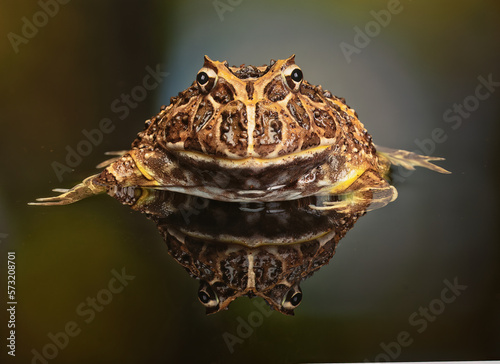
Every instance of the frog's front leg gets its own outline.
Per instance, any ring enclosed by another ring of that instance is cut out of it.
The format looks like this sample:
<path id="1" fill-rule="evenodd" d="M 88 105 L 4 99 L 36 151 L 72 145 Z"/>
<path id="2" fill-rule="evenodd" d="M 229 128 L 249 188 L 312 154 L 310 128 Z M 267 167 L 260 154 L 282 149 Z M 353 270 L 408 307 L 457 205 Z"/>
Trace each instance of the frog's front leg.
<path id="1" fill-rule="evenodd" d="M 61 194 L 57 196 L 44 198 L 39 198 L 34 202 L 28 203 L 31 205 L 64 205 L 72 203 L 97 194 L 104 193 L 115 187 L 127 187 L 131 186 L 142 187 L 156 187 L 179 183 L 176 179 L 168 176 L 174 162 L 161 152 L 138 149 L 134 149 L 127 152 L 113 152 L 113 154 L 122 156 L 101 163 L 99 166 L 108 165 L 100 174 L 93 175 L 87 178 L 79 184 L 70 189 L 54 189 L 55 192 L 60 192 Z"/>
<path id="2" fill-rule="evenodd" d="M 368 211 L 383 207 L 397 198 L 397 190 L 379 175 L 379 173 L 371 169 L 365 171 L 346 189 L 342 192 L 324 196 L 324 198 L 321 205 L 310 205 L 311 209 L 322 210 L 335 210 L 341 213 L 346 213 L 363 210 Z"/>

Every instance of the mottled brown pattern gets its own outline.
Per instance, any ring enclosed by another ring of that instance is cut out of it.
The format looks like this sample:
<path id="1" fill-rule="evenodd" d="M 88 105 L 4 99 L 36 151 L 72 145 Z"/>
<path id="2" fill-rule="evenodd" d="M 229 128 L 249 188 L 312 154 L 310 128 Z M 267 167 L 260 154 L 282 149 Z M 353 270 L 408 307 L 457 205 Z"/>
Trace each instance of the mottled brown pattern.
<path id="1" fill-rule="evenodd" d="M 169 254 L 180 264 L 185 267 L 192 267 L 192 257 L 187 250 L 183 247 L 181 242 L 180 242 L 171 235 L 165 234 L 164 236 L 168 249 Z M 200 273 L 189 269 L 188 270 L 191 276 L 195 277 Z M 205 272 L 204 272 L 207 277 L 211 276 Z"/>
<path id="2" fill-rule="evenodd" d="M 288 112 L 283 111 L 281 114 L 283 122 L 284 127 L 282 132 L 286 132 L 286 137 L 287 143 L 282 143 L 284 144 L 280 150 L 278 154 L 282 156 L 294 153 L 295 152 L 300 149 L 301 142 L 304 136 L 305 130 L 298 125 L 295 119 L 289 116 Z"/>
<path id="3" fill-rule="evenodd" d="M 237 251 L 228 254 L 227 258 L 220 261 L 220 270 L 222 277 L 224 283 L 229 286 L 236 287 L 239 289 L 243 289 L 245 288 L 248 275 L 248 259 L 246 255 L 241 253 L 242 252 Z"/>
<path id="4" fill-rule="evenodd" d="M 187 182 L 187 179 L 185 174 L 183 170 L 177 167 L 176 167 L 171 170 L 171 174 L 173 178 L 179 181 L 182 181 Z"/>
<path id="5" fill-rule="evenodd" d="M 294 97 L 289 100 L 287 107 L 291 115 L 300 126 L 308 131 L 310 127 L 310 122 L 309 117 L 302 103 L 298 97 Z"/>
<path id="6" fill-rule="evenodd" d="M 309 135 L 309 137 L 304 140 L 301 147 L 302 150 L 306 150 L 315 147 L 319 145 L 321 141 L 319 136 L 315 133 L 313 133 Z"/>
<path id="7" fill-rule="evenodd" d="M 336 134 L 336 123 L 334 119 L 327 110 L 315 109 L 313 112 L 313 118 L 315 125 L 319 128 L 318 132 L 322 134 L 323 137 L 328 138 L 334 138 Z"/>
<path id="8" fill-rule="evenodd" d="M 179 93 L 178 97 L 174 98 L 178 102 L 175 107 L 179 107 L 184 105 L 188 103 L 191 99 L 200 95 L 200 91 L 195 81 L 189 88 L 184 91 Z"/>
<path id="9" fill-rule="evenodd" d="M 210 102 L 202 100 L 199 105 L 193 120 L 193 128 L 192 132 L 197 133 L 203 128 L 212 117 L 214 113 L 214 108 Z"/>
<path id="10" fill-rule="evenodd" d="M 268 103 L 262 102 L 256 104 L 255 121 L 255 128 L 253 134 L 255 142 L 254 149 L 256 153 L 263 157 L 275 150 L 276 146 L 280 144 L 282 140 L 282 124 L 280 120 L 279 115 L 272 107 L 270 108 Z"/>
<path id="11" fill-rule="evenodd" d="M 256 283 L 255 288 L 259 291 L 266 289 L 269 285 L 273 285 L 277 283 L 283 272 L 283 263 L 279 260 L 275 258 L 274 254 L 272 254 L 268 251 L 263 250 L 257 252 L 254 256 L 254 260 L 253 267 L 255 274 L 255 281 Z"/>
<path id="12" fill-rule="evenodd" d="M 184 149 L 187 150 L 201 152 L 203 152 L 201 145 L 196 136 L 191 136 L 187 138 L 184 143 Z"/>
<path id="13" fill-rule="evenodd" d="M 164 134 L 166 142 L 171 143 L 175 143 L 185 139 L 186 138 L 189 124 L 189 115 L 183 112 L 179 112 L 172 117 L 167 119 L 164 124 L 165 130 Z"/>
<path id="14" fill-rule="evenodd" d="M 264 90 L 264 93 L 268 100 L 272 102 L 281 101 L 287 96 L 290 91 L 285 85 L 281 76 L 282 75 L 278 75 L 268 84 L 267 84 Z"/>
<path id="15" fill-rule="evenodd" d="M 225 78 L 220 77 L 217 82 L 216 86 L 215 86 L 210 93 L 215 101 L 223 105 L 228 103 L 234 100 L 235 91 L 233 86 L 224 79 Z"/>
<path id="16" fill-rule="evenodd" d="M 248 132 L 247 130 L 248 122 L 246 109 L 244 104 L 238 101 L 239 102 L 234 102 L 228 105 L 224 108 L 218 121 L 220 128 L 220 139 L 223 143 L 222 146 L 231 152 L 240 156 L 244 156 L 246 153 L 248 145 Z M 221 154 L 224 152 L 220 149 Z"/>
<path id="17" fill-rule="evenodd" d="M 105 186 L 117 185 L 117 180 L 115 176 L 108 170 L 107 169 L 105 170 L 99 174 L 95 181 L 98 184 Z"/>
<path id="18" fill-rule="evenodd" d="M 300 87 L 300 92 L 301 94 L 306 96 L 311 100 L 318 103 L 323 103 L 322 99 L 317 92 L 315 87 L 304 81 L 303 81 Z"/>
<path id="19" fill-rule="evenodd" d="M 272 65 L 267 66 L 266 65 L 264 70 L 263 70 L 251 65 L 247 66 L 243 65 L 239 67 L 234 66 L 230 68 L 230 72 L 240 79 L 257 78 L 263 76 L 269 69 Z M 272 59 L 271 62 L 272 64 Z"/>
<path id="20" fill-rule="evenodd" d="M 246 86 L 247 97 L 249 100 L 253 100 L 254 94 L 254 83 L 252 82 L 248 82 Z"/>

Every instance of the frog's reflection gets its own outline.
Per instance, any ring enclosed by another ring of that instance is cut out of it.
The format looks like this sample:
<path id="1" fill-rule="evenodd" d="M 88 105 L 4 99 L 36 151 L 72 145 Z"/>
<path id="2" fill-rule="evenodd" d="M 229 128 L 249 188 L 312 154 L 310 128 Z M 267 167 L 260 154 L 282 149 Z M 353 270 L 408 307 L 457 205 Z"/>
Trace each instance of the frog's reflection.
<path id="1" fill-rule="evenodd" d="M 386 204 L 380 201 L 391 200 L 392 196 L 374 199 L 372 195 L 339 204 L 340 200 L 332 201 L 318 201 L 315 196 L 299 200 L 267 203 L 229 203 L 161 190 L 128 187 L 109 191 L 110 195 L 133 209 L 144 213 L 156 223 L 167 245 L 170 255 L 189 272 L 191 276 L 201 281 L 198 297 L 208 313 L 214 313 L 227 308 L 230 303 L 239 296 L 261 296 L 272 308 L 291 316 L 303 298 L 299 283 L 330 261 L 339 241 L 353 226 L 357 219 L 370 209 Z M 310 208 L 325 203 L 331 207 L 325 210 Z M 340 207 L 335 209 L 330 206 L 336 204 Z"/>

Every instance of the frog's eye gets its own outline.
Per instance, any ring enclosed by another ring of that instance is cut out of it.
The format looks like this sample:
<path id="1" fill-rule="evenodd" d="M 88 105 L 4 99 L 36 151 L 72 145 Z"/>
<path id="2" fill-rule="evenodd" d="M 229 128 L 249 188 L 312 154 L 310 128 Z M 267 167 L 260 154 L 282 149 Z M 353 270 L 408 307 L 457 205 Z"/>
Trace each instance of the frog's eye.
<path id="1" fill-rule="evenodd" d="M 219 299 L 218 297 L 210 285 L 209 286 L 206 282 L 202 282 L 198 291 L 198 297 L 201 303 L 208 309 L 212 309 L 218 307 L 219 303 Z"/>
<path id="2" fill-rule="evenodd" d="M 198 86 L 201 88 L 202 92 L 208 93 L 215 85 L 217 81 L 217 75 L 216 73 L 213 69 L 205 67 L 198 72 L 196 79 Z"/>
<path id="3" fill-rule="evenodd" d="M 283 299 L 282 303 L 282 307 L 288 310 L 292 310 L 296 308 L 301 302 L 302 298 L 302 292 L 299 286 L 295 285 L 287 292 Z"/>
<path id="4" fill-rule="evenodd" d="M 301 70 L 298 66 L 294 65 L 291 66 L 284 70 L 283 75 L 285 79 L 285 81 L 287 85 L 293 92 L 297 92 L 303 79 L 303 74 Z"/>

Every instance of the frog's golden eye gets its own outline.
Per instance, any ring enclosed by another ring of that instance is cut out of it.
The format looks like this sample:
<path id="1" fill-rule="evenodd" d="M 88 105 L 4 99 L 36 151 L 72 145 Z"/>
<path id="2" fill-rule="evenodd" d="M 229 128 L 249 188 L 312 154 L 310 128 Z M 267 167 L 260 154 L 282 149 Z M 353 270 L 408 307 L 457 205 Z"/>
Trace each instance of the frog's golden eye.
<path id="1" fill-rule="evenodd" d="M 209 284 L 205 282 L 202 282 L 198 291 L 198 297 L 200 301 L 203 305 L 209 309 L 214 308 L 216 308 L 219 304 L 219 299 L 217 295 Z"/>
<path id="2" fill-rule="evenodd" d="M 287 292 L 283 299 L 282 303 L 282 307 L 288 310 L 292 310 L 296 308 L 301 302 L 302 298 L 302 292 L 299 286 L 295 285 Z"/>
<path id="3" fill-rule="evenodd" d="M 196 79 L 198 86 L 201 88 L 202 92 L 208 93 L 215 85 L 217 81 L 217 76 L 216 72 L 212 69 L 211 68 L 203 67 L 198 73 Z"/>
<path id="4" fill-rule="evenodd" d="M 294 65 L 287 67 L 283 72 L 283 75 L 286 83 L 289 88 L 294 92 L 296 92 L 299 90 L 301 83 L 303 79 L 303 74 L 301 70 L 298 66 Z"/>

